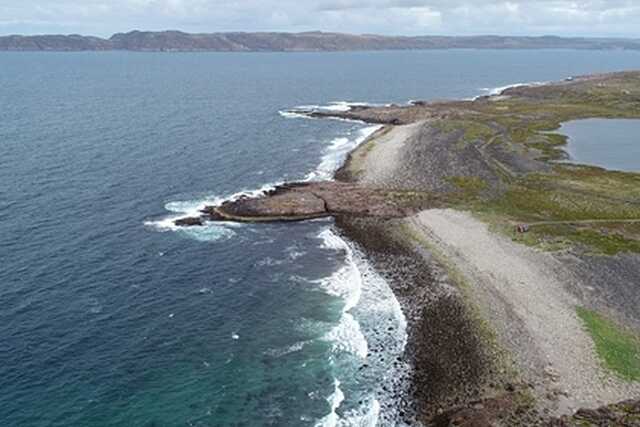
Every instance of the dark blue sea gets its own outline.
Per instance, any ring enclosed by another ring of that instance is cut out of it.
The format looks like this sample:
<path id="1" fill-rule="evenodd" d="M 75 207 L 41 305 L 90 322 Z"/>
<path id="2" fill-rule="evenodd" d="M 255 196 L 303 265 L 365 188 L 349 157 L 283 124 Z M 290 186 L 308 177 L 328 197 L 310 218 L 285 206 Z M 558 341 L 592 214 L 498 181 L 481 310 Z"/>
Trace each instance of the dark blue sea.
<path id="1" fill-rule="evenodd" d="M 390 288 L 327 220 L 285 225 L 211 225 L 186 230 L 173 227 L 171 220 L 197 210 L 202 205 L 290 180 L 329 178 L 349 150 L 374 129 L 357 123 L 304 119 L 280 112 L 303 104 L 347 109 L 345 102 L 404 103 L 412 99 L 469 98 L 512 83 L 555 80 L 578 74 L 640 68 L 640 53 L 616 51 L 453 51 L 368 53 L 0 53 L 0 426 L 374 426 L 390 409 L 382 386 L 393 371 L 388 364 L 404 349 L 406 323 Z M 373 346 L 386 348 L 384 357 L 367 356 Z"/>

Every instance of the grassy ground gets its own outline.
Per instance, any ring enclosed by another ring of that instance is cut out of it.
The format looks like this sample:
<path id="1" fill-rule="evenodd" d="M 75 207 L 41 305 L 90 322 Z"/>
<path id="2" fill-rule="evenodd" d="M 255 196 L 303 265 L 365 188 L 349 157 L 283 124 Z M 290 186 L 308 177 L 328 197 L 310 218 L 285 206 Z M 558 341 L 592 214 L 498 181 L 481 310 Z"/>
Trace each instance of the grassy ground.
<path id="1" fill-rule="evenodd" d="M 504 99 L 462 104 L 466 107 L 453 117 L 440 120 L 435 125 L 446 132 L 459 132 L 460 136 L 456 145 L 474 143 L 482 150 L 492 144 L 501 144 L 507 151 L 524 150 L 550 168 L 534 173 L 503 174 L 490 157 L 487 163 L 503 179 L 504 191 L 487 196 L 480 178 L 452 176 L 448 179 L 460 190 L 450 198 L 453 205 L 473 210 L 518 241 L 548 249 L 580 246 L 595 254 L 613 255 L 623 252 L 640 252 L 640 225 L 613 221 L 618 220 L 640 219 L 640 174 L 616 172 L 593 167 L 548 162 L 564 158 L 563 148 L 567 141 L 566 137 L 553 132 L 565 121 L 594 117 L 611 118 L 640 118 L 640 73 L 618 74 L 605 80 L 568 85 L 548 86 L 521 89 Z M 547 221 L 583 221 L 588 220 L 611 220 L 611 223 L 541 225 L 533 227 L 525 236 L 513 232 L 514 224 Z"/>
<path id="2" fill-rule="evenodd" d="M 613 371 L 626 380 L 631 381 L 636 381 L 640 380 L 640 338 L 630 332 L 628 332 L 620 327 L 615 323 L 596 312 L 583 308 L 577 308 L 577 314 L 581 318 L 594 341 L 596 348 L 598 354 L 603 361 L 606 367 Z"/>
<path id="3" fill-rule="evenodd" d="M 437 206 L 468 210 L 479 216 L 493 227 L 520 242 L 547 250 L 571 249 L 606 256 L 629 252 L 640 253 L 640 222 L 630 222 L 640 219 L 640 174 L 609 171 L 600 168 L 555 162 L 566 158 L 566 137 L 556 132 L 563 122 L 589 118 L 640 118 L 640 72 L 585 80 L 580 82 L 510 90 L 504 96 L 475 101 L 435 103 L 412 107 L 363 110 L 363 119 L 377 122 L 406 124 L 426 120 L 422 139 L 411 139 L 414 159 L 427 159 L 431 162 L 407 162 L 406 166 L 413 175 L 430 174 L 440 178 L 445 174 L 448 187 L 420 179 L 412 190 L 389 195 L 399 204 L 413 207 L 438 201 Z M 591 337 L 604 366 L 627 381 L 640 381 L 640 338 L 597 312 L 577 307 L 577 313 Z M 456 268 L 450 265 L 408 226 L 399 229 L 404 241 L 427 248 L 446 269 L 477 329 L 497 366 L 503 368 L 507 377 L 518 376 L 512 366 L 510 356 L 501 354 L 496 335 L 478 308 L 479 301 L 472 297 L 469 286 Z M 530 224 L 529 233 L 516 233 L 516 224 Z M 591 425 L 580 420 L 566 425 Z M 437 197 L 430 198 L 428 191 L 437 191 Z M 429 149 L 421 151 L 422 143 Z"/>
<path id="4" fill-rule="evenodd" d="M 582 166 L 556 166 L 551 173 L 532 174 L 521 178 L 511 184 L 506 192 L 498 197 L 473 203 L 472 209 L 481 212 L 494 224 L 503 226 L 504 231 L 511 233 L 513 238 L 526 244 L 550 248 L 558 248 L 573 244 L 581 245 L 596 253 L 612 255 L 622 252 L 640 252 L 640 224 L 625 223 L 624 221 L 640 219 L 640 174 L 635 174 L 607 171 L 602 169 Z M 575 220 L 575 224 L 549 224 L 533 225 L 528 233 L 520 235 L 512 232 L 514 223 L 531 223 Z M 596 222 L 606 220 L 611 222 Z"/>

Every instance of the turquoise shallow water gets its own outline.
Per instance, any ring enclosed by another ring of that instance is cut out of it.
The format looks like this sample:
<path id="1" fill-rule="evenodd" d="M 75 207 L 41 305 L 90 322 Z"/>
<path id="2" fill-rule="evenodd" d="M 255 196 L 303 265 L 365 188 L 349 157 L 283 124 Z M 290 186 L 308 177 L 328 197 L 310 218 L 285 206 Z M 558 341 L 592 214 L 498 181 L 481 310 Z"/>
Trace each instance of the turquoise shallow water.
<path id="1" fill-rule="evenodd" d="M 364 134 L 364 126 L 352 123 L 285 118 L 278 111 L 301 105 L 327 105 L 337 101 L 406 102 L 411 99 L 464 98 L 486 93 L 489 88 L 520 82 L 553 80 L 584 73 L 639 67 L 640 55 L 632 52 L 538 51 L 436 51 L 316 54 L 158 54 L 154 53 L 0 54 L 0 364 L 0 424 L 4 426 L 268 426 L 301 426 L 375 423 L 378 410 L 387 411 L 380 385 L 389 372 L 384 363 L 368 360 L 371 370 L 360 371 L 368 349 L 383 342 L 390 351 L 400 351 L 402 321 L 390 292 L 356 253 L 330 231 L 330 220 L 286 225 L 211 226 L 192 230 L 166 228 L 170 218 L 195 210 L 200 204 L 281 181 L 326 176 Z M 395 333 L 376 338 L 373 331 L 381 324 L 393 324 Z"/>

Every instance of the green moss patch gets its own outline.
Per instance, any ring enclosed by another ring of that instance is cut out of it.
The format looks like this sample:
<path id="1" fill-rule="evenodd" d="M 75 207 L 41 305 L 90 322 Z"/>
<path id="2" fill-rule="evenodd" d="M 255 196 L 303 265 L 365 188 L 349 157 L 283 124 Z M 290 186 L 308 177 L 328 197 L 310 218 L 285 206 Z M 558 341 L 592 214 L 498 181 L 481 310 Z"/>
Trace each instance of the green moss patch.
<path id="1" fill-rule="evenodd" d="M 509 233 L 515 223 L 531 224 L 529 233 L 521 234 L 511 232 L 513 239 L 529 245 L 542 246 L 548 249 L 558 249 L 574 244 L 585 246 L 596 254 L 613 255 L 622 252 L 640 252 L 640 223 L 630 221 L 640 220 L 640 175 L 609 171 L 598 168 L 578 166 L 557 166 L 552 173 L 531 174 L 517 180 L 500 196 L 492 200 L 476 200 L 472 210 L 483 213 L 494 224 L 507 224 L 507 227 L 497 227 Z M 469 196 L 466 202 L 474 202 Z M 552 222 L 567 222 L 558 224 Z"/>
<path id="2" fill-rule="evenodd" d="M 563 148 L 566 145 L 568 138 L 564 135 L 549 133 L 535 133 L 529 137 L 525 145 L 530 148 L 538 150 L 541 154 L 538 160 L 560 160 L 566 157 Z"/>
<path id="3" fill-rule="evenodd" d="M 566 158 L 565 147 L 568 137 L 557 132 L 563 122 L 589 118 L 640 118 L 640 72 L 630 72 L 509 91 L 503 97 L 481 98 L 475 101 L 451 102 L 423 106 L 424 112 L 408 109 L 406 122 L 416 121 L 416 116 L 425 112 L 430 126 L 444 135 L 436 135 L 450 144 L 451 155 L 474 156 L 483 161 L 484 166 L 470 165 L 468 169 L 451 172 L 457 175 L 471 174 L 496 178 L 485 182 L 478 177 L 454 176 L 447 178 L 453 189 L 442 196 L 448 206 L 470 210 L 487 218 L 494 227 L 510 235 L 515 240 L 547 249 L 574 247 L 596 254 L 612 255 L 624 252 L 640 252 L 640 226 L 629 220 L 640 220 L 640 174 L 617 172 L 589 166 L 554 162 Z M 513 231 L 516 224 L 533 224 L 529 233 L 517 234 Z M 479 172 L 475 167 L 484 167 L 491 175 Z M 519 156 L 524 162 L 515 161 Z"/>
<path id="4" fill-rule="evenodd" d="M 631 381 L 640 381 L 640 340 L 637 335 L 627 331 L 620 327 L 612 321 L 608 319 L 596 312 L 582 307 L 577 307 L 577 314 L 584 323 L 595 344 L 597 353 L 602 360 L 605 366 L 626 380 Z"/>
<path id="5" fill-rule="evenodd" d="M 447 120 L 442 120 L 434 123 L 431 125 L 438 128 L 445 133 L 457 132 L 458 131 L 462 132 L 461 142 L 468 143 L 479 141 L 487 141 L 497 134 L 489 125 L 480 121 L 470 120 L 449 119 Z"/>
<path id="6" fill-rule="evenodd" d="M 453 176 L 447 178 L 447 181 L 456 186 L 461 193 L 464 198 L 473 198 L 477 197 L 480 193 L 488 187 L 488 184 L 482 179 L 478 177 L 472 176 Z"/>
<path id="7" fill-rule="evenodd" d="M 586 230 L 574 230 L 567 236 L 572 240 L 594 248 L 602 253 L 606 255 L 615 255 L 621 252 L 636 252 L 640 253 L 640 241 L 636 240 L 628 239 L 621 235 L 616 233 L 611 233 L 605 230 L 604 232 L 595 230 L 588 229 Z"/>

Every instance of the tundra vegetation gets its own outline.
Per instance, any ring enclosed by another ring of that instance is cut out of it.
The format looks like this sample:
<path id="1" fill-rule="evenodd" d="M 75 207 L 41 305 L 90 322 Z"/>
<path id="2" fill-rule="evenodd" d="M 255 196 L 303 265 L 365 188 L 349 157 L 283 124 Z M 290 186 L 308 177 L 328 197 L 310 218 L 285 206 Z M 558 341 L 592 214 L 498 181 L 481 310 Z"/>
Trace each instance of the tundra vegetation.
<path id="1" fill-rule="evenodd" d="M 563 122 L 592 118 L 640 118 L 640 72 L 627 72 L 606 75 L 582 77 L 548 85 L 509 88 L 498 96 L 482 97 L 472 101 L 420 102 L 410 106 L 393 106 L 380 109 L 358 108 L 342 113 L 342 117 L 395 126 L 423 122 L 418 137 L 405 141 L 402 153 L 397 156 L 397 176 L 383 184 L 385 188 L 409 190 L 417 210 L 446 207 L 469 212 L 489 225 L 491 229 L 518 242 L 546 252 L 576 255 L 584 260 L 640 254 L 640 174 L 616 171 L 570 162 L 564 149 L 568 138 L 557 132 Z M 623 382 L 635 383 L 640 380 L 640 341 L 634 328 L 637 312 L 630 323 L 610 316 L 607 305 L 589 303 L 588 298 L 575 310 L 579 321 L 591 338 L 602 366 Z M 375 185 L 366 175 L 368 155 L 380 141 L 375 139 L 354 152 L 345 168 L 364 185 Z M 628 421 L 639 417 L 636 403 L 623 403 L 600 410 L 612 419 Z M 563 419 L 564 425 L 600 425 L 602 418 L 585 411 Z M 478 333 L 493 348 L 495 341 L 480 313 L 475 322 Z M 449 269 L 449 276 L 464 296 L 469 293 L 465 278 Z M 508 358 L 497 357 L 493 363 L 508 372 Z M 478 313 L 474 297 L 465 299 L 468 312 Z M 431 245 L 421 237 L 418 244 L 433 254 Z M 531 405 L 530 399 L 523 399 L 527 404 L 515 403 L 522 411 Z M 609 264 L 614 270 L 630 260 L 627 256 L 621 264 Z M 405 229 L 403 234 L 416 241 L 415 234 Z M 525 389 L 514 394 L 525 398 L 529 395 Z M 613 151 L 615 141 L 601 141 L 604 146 L 611 144 Z M 446 258 L 441 257 L 440 262 L 447 266 Z"/>
<path id="2" fill-rule="evenodd" d="M 640 118 L 640 71 L 571 78 L 557 83 L 509 88 L 498 95 L 463 101 L 414 102 L 410 105 L 377 107 L 358 106 L 344 112 L 295 111 L 316 118 L 340 118 L 386 125 L 351 154 L 332 182 L 287 184 L 257 199 L 241 199 L 205 209 L 201 218 L 190 219 L 196 225 L 205 220 L 290 221 L 333 215 L 343 233 L 364 247 L 379 271 L 387 277 L 408 316 L 413 377 L 408 393 L 420 404 L 409 411 L 406 401 L 401 407 L 410 418 L 443 425 L 465 417 L 470 421 L 501 419 L 504 425 L 600 425 L 607 420 L 637 421 L 640 417 L 640 402 L 631 401 L 550 421 L 550 414 L 568 414 L 561 401 L 576 405 L 636 397 L 640 381 L 640 343 L 636 331 L 640 321 L 636 303 L 639 293 L 635 283 L 640 271 L 640 173 L 619 172 L 570 162 L 564 149 L 568 139 L 557 132 L 563 122 L 592 118 Z M 601 383 L 600 373 L 609 379 Z"/>
<path id="3" fill-rule="evenodd" d="M 501 231 L 507 233 L 520 242 L 549 250 L 578 246 L 600 254 L 612 255 L 622 252 L 640 252 L 640 174 L 612 171 L 597 167 L 569 163 L 563 150 L 568 138 L 555 132 L 566 121 L 591 118 L 640 118 L 640 73 L 621 73 L 603 78 L 592 78 L 561 84 L 507 89 L 501 96 L 480 99 L 473 102 L 450 103 L 446 106 L 452 112 L 445 117 L 436 119 L 434 125 L 443 134 L 456 134 L 455 146 L 471 144 L 487 154 L 486 163 L 500 180 L 492 186 L 479 176 L 452 176 L 448 177 L 458 190 L 449 195 L 450 205 L 475 211 Z M 541 163 L 534 171 L 523 171 L 496 156 L 491 156 L 489 146 L 501 146 L 500 151 L 524 152 Z M 516 233 L 514 225 L 520 223 L 530 224 L 529 233 Z M 612 142 L 602 140 L 603 146 Z"/>

